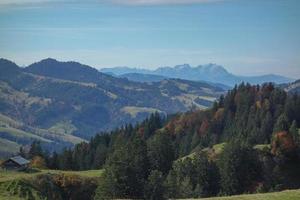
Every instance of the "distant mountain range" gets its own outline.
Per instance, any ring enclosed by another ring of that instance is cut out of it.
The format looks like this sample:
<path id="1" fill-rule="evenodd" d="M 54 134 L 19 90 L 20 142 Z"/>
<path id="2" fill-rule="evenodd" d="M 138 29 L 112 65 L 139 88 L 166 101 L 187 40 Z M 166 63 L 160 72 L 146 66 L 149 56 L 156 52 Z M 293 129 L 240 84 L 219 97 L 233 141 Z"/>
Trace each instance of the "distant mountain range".
<path id="1" fill-rule="evenodd" d="M 0 154 L 7 151 L 7 149 L 17 151 L 20 145 L 28 144 L 34 140 L 40 140 L 51 149 L 77 143 L 89 138 L 98 132 L 111 129 L 129 123 L 139 122 L 153 112 L 159 112 L 163 114 L 168 114 L 185 111 L 194 106 L 201 108 L 208 108 L 222 94 L 227 92 L 219 86 L 207 83 L 176 79 L 168 79 L 150 83 L 143 83 L 131 81 L 124 78 L 117 78 L 100 72 L 94 68 L 75 62 L 60 62 L 54 59 L 46 59 L 35 63 L 23 68 L 8 60 L 0 59 Z"/>
<path id="2" fill-rule="evenodd" d="M 155 81 L 160 81 L 161 79 L 172 78 L 176 78 L 195 81 L 204 81 L 214 83 L 219 83 L 224 85 L 233 86 L 236 84 L 243 82 L 247 82 L 253 84 L 261 84 L 265 82 L 273 82 L 278 84 L 291 82 L 293 79 L 278 75 L 271 74 L 259 76 L 240 76 L 230 73 L 223 67 L 219 65 L 214 64 L 200 65 L 196 67 L 193 67 L 188 64 L 184 64 L 182 65 L 178 65 L 174 67 L 161 67 L 155 70 L 151 70 L 132 68 L 126 67 L 104 68 L 99 71 L 106 73 L 117 76 L 125 77 L 131 80 L 136 81 L 149 82 L 150 80 Z"/>

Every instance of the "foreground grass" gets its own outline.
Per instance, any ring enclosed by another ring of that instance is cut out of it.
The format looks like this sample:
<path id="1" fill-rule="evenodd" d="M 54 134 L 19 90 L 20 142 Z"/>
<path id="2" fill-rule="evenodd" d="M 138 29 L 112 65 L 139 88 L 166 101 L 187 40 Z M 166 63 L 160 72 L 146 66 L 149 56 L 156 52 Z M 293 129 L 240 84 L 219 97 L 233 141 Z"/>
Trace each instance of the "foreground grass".
<path id="1" fill-rule="evenodd" d="M 49 174 L 54 175 L 62 174 L 67 175 L 76 175 L 82 178 L 97 178 L 102 176 L 103 170 L 97 170 L 77 171 L 73 171 L 51 170 L 38 170 L 35 172 L 20 172 L 12 171 L 0 170 L 0 200 L 13 200 L 28 199 L 40 200 L 44 199 L 38 190 L 30 184 L 30 180 L 34 180 L 37 176 Z"/>
<path id="2" fill-rule="evenodd" d="M 300 189 L 296 190 L 287 190 L 280 192 L 266 193 L 258 194 L 240 195 L 224 197 L 202 198 L 204 199 L 202 200 L 299 200 L 300 198 Z"/>
<path id="3" fill-rule="evenodd" d="M 103 170 L 72 171 L 52 170 L 41 170 L 37 172 L 30 173 L 9 171 L 0 170 L 0 200 L 5 200 L 10 199 L 10 200 L 33 199 L 37 200 L 41 199 L 38 191 L 26 184 L 25 180 L 30 180 L 35 178 L 36 176 L 44 174 L 58 174 L 77 175 L 84 178 L 95 178 L 99 177 L 103 174 Z M 259 194 L 239 195 L 233 196 L 223 197 L 203 198 L 203 200 L 300 200 L 300 189 L 297 190 L 288 190 L 280 192 L 269 193 Z M 21 198 L 19 197 L 22 192 L 26 194 L 26 198 Z"/>
<path id="4" fill-rule="evenodd" d="M 4 170 L 0 170 L 0 183 L 3 182 L 15 180 L 24 179 L 28 179 L 33 178 L 38 175 L 45 174 L 61 174 L 76 175 L 88 178 L 99 177 L 102 175 L 103 171 L 104 170 L 97 170 L 77 171 L 72 171 L 54 170 L 50 170 L 46 169 L 44 170 L 40 170 L 36 172 L 30 173 L 24 172 L 10 171 Z"/>

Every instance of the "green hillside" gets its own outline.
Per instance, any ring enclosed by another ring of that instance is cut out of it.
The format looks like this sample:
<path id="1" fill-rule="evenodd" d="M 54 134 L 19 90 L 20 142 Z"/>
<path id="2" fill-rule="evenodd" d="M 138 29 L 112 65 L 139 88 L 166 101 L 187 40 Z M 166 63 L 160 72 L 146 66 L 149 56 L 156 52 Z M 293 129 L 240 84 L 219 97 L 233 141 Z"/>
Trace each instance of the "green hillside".
<path id="1" fill-rule="evenodd" d="M 99 200 L 104 194 L 106 198 L 132 199 L 145 198 L 160 199 L 164 197 L 173 199 L 184 198 L 196 198 L 263 193 L 300 188 L 299 181 L 299 171 L 300 145 L 299 124 L 300 100 L 299 96 L 290 96 L 282 90 L 271 84 L 266 84 L 262 86 L 252 86 L 248 84 L 241 84 L 230 91 L 210 109 L 204 110 L 192 110 L 188 112 L 171 116 L 167 118 L 161 118 L 159 114 L 153 115 L 141 123 L 122 127 L 106 134 L 98 135 L 91 139 L 89 144 L 80 144 L 70 151 L 64 151 L 52 160 L 59 160 L 59 167 L 76 170 L 89 169 L 104 167 L 103 187 L 98 187 L 96 193 Z M 60 162 L 69 158 L 69 162 Z M 184 89 L 184 85 L 179 86 Z"/>
<path id="2" fill-rule="evenodd" d="M 18 152 L 20 147 L 20 145 L 15 142 L 12 142 L 12 141 L 0 138 L 0 151 L 2 154 L 3 155 L 10 155 L 12 152 L 13 154 Z"/>
<path id="3" fill-rule="evenodd" d="M 42 142 L 43 146 L 47 147 L 47 146 L 54 146 L 59 148 L 63 148 L 65 146 L 71 146 L 78 143 L 86 141 L 78 137 L 72 135 L 67 132 L 63 132 L 61 126 L 53 130 L 47 130 L 24 125 L 24 123 L 17 121 L 5 115 L 0 114 L 0 157 L 7 157 L 12 154 L 18 153 L 20 147 L 27 144 L 30 144 L 31 142 L 36 140 Z"/>
<path id="4" fill-rule="evenodd" d="M 2 133 L 6 133 L 12 136 L 13 137 L 17 138 L 18 141 L 18 139 L 27 138 L 31 140 L 39 140 L 43 142 L 51 142 L 51 141 L 46 139 L 33 134 L 29 132 L 22 131 L 22 130 L 11 127 L 0 127 L 0 132 Z"/>

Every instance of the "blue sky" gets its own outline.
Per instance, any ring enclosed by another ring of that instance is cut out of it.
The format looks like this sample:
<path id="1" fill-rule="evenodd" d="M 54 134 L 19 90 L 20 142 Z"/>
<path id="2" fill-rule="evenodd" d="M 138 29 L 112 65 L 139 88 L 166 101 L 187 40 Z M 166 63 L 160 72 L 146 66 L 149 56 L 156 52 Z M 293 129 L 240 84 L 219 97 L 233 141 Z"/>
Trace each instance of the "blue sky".
<path id="1" fill-rule="evenodd" d="M 73 60 L 87 64 L 97 68 L 119 66 L 128 66 L 142 68 L 156 68 L 162 66 L 173 66 L 179 64 L 188 63 L 195 66 L 200 64 L 215 63 L 222 65 L 232 73 L 244 75 L 252 75 L 274 73 L 300 79 L 300 0 L 294 0 L 136 0 L 88 0 L 84 1 L 74 0 L 0 0 L 0 57 L 11 59 L 20 65 L 26 65 L 44 58 L 51 57 L 64 61 Z"/>

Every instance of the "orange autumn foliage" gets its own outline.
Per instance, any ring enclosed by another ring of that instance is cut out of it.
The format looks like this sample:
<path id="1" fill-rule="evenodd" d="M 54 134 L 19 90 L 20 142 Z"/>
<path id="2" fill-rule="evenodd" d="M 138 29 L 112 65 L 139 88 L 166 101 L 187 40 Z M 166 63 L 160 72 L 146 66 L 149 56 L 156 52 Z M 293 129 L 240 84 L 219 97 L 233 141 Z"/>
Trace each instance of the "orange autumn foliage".
<path id="1" fill-rule="evenodd" d="M 194 111 L 196 112 L 191 112 L 174 117 L 165 127 L 166 131 L 167 131 L 171 134 L 180 134 L 185 132 L 190 131 L 191 128 L 195 128 L 197 131 L 204 118 L 203 112 L 199 111 Z"/>
<path id="2" fill-rule="evenodd" d="M 260 109 L 261 109 L 262 105 L 260 101 L 256 101 L 256 107 Z"/>
<path id="3" fill-rule="evenodd" d="M 224 114 L 224 108 L 220 108 L 215 112 L 214 117 L 215 120 L 219 120 L 223 118 Z"/>
<path id="4" fill-rule="evenodd" d="M 272 154 L 277 155 L 278 155 L 279 152 L 287 153 L 291 152 L 295 150 L 296 146 L 291 135 L 286 131 L 282 131 L 275 134 L 272 143 L 272 151 L 271 149 Z"/>
<path id="5" fill-rule="evenodd" d="M 145 132 L 145 128 L 144 127 L 140 127 L 137 132 L 139 136 L 144 136 Z"/>
<path id="6" fill-rule="evenodd" d="M 59 186 L 65 188 L 63 187 L 77 186 L 81 184 L 82 182 L 82 180 L 80 176 L 71 174 L 59 174 L 55 176 L 54 177 L 54 183 Z"/>
<path id="7" fill-rule="evenodd" d="M 202 122 L 198 132 L 200 136 L 201 135 L 204 135 L 207 131 L 207 130 L 209 127 L 209 123 L 207 119 L 204 119 L 203 122 Z"/>

